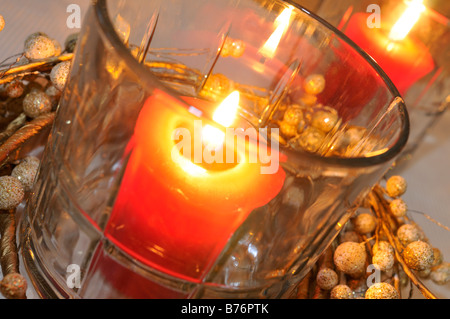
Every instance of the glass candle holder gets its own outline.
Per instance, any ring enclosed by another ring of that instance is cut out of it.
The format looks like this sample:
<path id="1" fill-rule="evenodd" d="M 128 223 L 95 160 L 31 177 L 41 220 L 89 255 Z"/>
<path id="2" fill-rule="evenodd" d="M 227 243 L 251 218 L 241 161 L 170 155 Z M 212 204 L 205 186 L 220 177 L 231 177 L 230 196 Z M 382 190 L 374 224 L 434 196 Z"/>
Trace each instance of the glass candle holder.
<path id="1" fill-rule="evenodd" d="M 97 0 L 86 14 L 71 69 L 33 193 L 27 205 L 21 237 L 25 267 L 38 293 L 47 298 L 291 298 L 301 280 L 336 236 L 369 191 L 389 168 L 406 143 L 409 131 L 408 115 L 402 98 L 380 67 L 335 28 L 301 8 L 283 1 L 210 1 L 115 1 Z"/>
<path id="2" fill-rule="evenodd" d="M 407 106 L 411 124 L 411 128 L 409 140 L 404 152 L 404 158 L 410 157 L 428 131 L 450 105 L 450 22 L 447 11 L 436 11 L 445 6 L 444 1 L 428 2 L 435 7 L 427 7 L 427 2 L 420 0 L 372 0 L 359 1 L 347 0 L 338 2 L 325 0 L 315 12 L 320 16 L 339 29 L 370 55 L 380 65 L 396 86 L 404 99 Z"/>

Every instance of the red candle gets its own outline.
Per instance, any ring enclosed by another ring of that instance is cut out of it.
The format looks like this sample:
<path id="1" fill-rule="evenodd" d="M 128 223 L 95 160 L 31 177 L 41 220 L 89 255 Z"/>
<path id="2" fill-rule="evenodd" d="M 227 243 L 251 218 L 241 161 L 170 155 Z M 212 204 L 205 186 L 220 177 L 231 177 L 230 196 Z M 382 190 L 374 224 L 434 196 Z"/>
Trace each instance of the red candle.
<path id="1" fill-rule="evenodd" d="M 384 27 L 380 28 L 370 28 L 366 25 L 369 14 L 363 13 L 356 13 L 349 20 L 345 33 L 352 40 L 374 58 L 374 59 L 387 74 L 401 94 L 405 94 L 408 89 L 417 81 L 424 76 L 432 71 L 434 67 L 434 61 L 426 46 L 408 34 L 401 39 L 393 39 L 392 32 Z"/>
<path id="2" fill-rule="evenodd" d="M 247 140 L 246 151 L 245 160 L 239 163 L 222 163 L 202 165 L 174 150 L 177 141 L 173 139 L 174 132 L 180 128 L 188 128 L 194 138 L 196 128 L 193 117 L 179 101 L 162 92 L 155 92 L 146 102 L 139 116 L 135 129 L 133 150 L 128 161 L 113 210 L 105 232 L 106 236 L 120 248 L 141 262 L 169 274 L 194 281 L 198 281 L 216 259 L 233 233 L 254 209 L 265 205 L 280 192 L 286 174 L 279 166 L 275 174 L 261 174 L 262 163 L 248 161 L 251 152 L 258 152 L 262 142 L 260 135 L 257 142 Z M 202 109 L 214 107 L 208 102 L 190 98 L 187 102 Z"/>

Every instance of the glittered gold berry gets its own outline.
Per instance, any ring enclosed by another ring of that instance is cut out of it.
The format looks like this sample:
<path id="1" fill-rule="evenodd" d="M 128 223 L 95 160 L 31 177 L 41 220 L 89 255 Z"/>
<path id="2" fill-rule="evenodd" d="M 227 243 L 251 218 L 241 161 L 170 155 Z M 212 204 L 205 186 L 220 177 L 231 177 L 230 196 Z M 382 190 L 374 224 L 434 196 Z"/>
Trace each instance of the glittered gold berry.
<path id="1" fill-rule="evenodd" d="M 409 268 L 414 269 L 412 270 L 421 271 L 432 266 L 434 259 L 434 255 L 432 247 L 428 243 L 421 241 L 415 241 L 407 245 L 407 246 L 403 252 L 403 257 L 405 261 Z"/>
<path id="2" fill-rule="evenodd" d="M 339 280 L 339 278 L 337 274 L 333 269 L 329 268 L 323 268 L 321 269 L 320 269 L 316 277 L 316 282 L 319 287 L 324 290 L 330 290 L 338 284 Z"/>
<path id="3" fill-rule="evenodd" d="M 17 98 L 21 96 L 24 92 L 25 88 L 24 84 L 20 81 L 16 80 L 10 81 L 7 85 L 5 90 L 8 97 L 13 98 Z"/>
<path id="4" fill-rule="evenodd" d="M 26 279 L 18 273 L 10 273 L 5 276 L 2 280 L 0 286 L 0 290 L 4 297 L 8 299 L 25 299 L 26 295 L 27 285 Z"/>
<path id="5" fill-rule="evenodd" d="M 379 282 L 381 283 L 376 283 L 370 286 L 367 290 L 365 294 L 365 299 L 399 299 L 399 294 L 398 292 L 391 284 L 383 282 Z"/>
<path id="6" fill-rule="evenodd" d="M 307 127 L 302 133 L 299 140 L 299 145 L 305 150 L 311 152 L 317 152 L 323 143 L 324 143 L 325 135 L 323 132 L 313 127 Z"/>
<path id="7" fill-rule="evenodd" d="M 245 42 L 241 40 L 231 38 L 227 37 L 224 43 L 222 48 L 221 55 L 223 57 L 231 56 L 235 58 L 238 58 L 242 56 L 245 50 Z"/>
<path id="8" fill-rule="evenodd" d="M 21 182 L 23 186 L 25 191 L 30 191 L 34 183 L 35 178 L 37 174 L 40 163 L 39 159 L 33 156 L 30 156 L 23 159 L 12 171 L 11 176 L 17 178 Z"/>
<path id="9" fill-rule="evenodd" d="M 352 276 L 357 276 L 361 275 L 364 271 L 367 255 L 366 251 L 363 245 L 358 243 L 350 242 L 344 242 L 337 247 L 334 253 L 334 263 L 338 270 Z"/>
<path id="10" fill-rule="evenodd" d="M 17 178 L 10 176 L 2 176 L 0 179 L 0 210 L 9 210 L 14 208 L 18 206 L 22 201 L 24 197 L 24 189 L 21 183 Z"/>
<path id="11" fill-rule="evenodd" d="M 312 95 L 316 95 L 320 93 L 324 90 L 325 86 L 325 79 L 323 75 L 319 74 L 313 74 L 311 75 L 310 75 L 305 78 L 304 87 L 305 92 Z"/>
<path id="12" fill-rule="evenodd" d="M 432 281 L 440 285 L 443 285 L 449 282 L 450 282 L 450 263 L 443 263 L 437 266 L 436 266 L 431 269 L 430 278 Z"/>
<path id="13" fill-rule="evenodd" d="M 287 123 L 294 126 L 298 125 L 303 119 L 303 114 L 302 110 L 299 107 L 291 106 L 287 108 L 283 116 L 283 122 Z"/>
<path id="14" fill-rule="evenodd" d="M 404 178 L 400 176 L 391 176 L 387 181 L 386 186 L 386 190 L 388 195 L 393 198 L 399 197 L 405 193 L 407 188 L 407 184 Z"/>
<path id="15" fill-rule="evenodd" d="M 334 112 L 323 110 L 318 110 L 312 115 L 311 124 L 314 127 L 324 132 L 325 133 L 327 133 L 333 129 L 336 125 L 338 121 L 338 115 Z"/>
<path id="16" fill-rule="evenodd" d="M 215 98 L 227 96 L 234 88 L 234 83 L 224 75 L 220 73 L 211 74 L 206 81 L 201 92 L 203 96 Z"/>
<path id="17" fill-rule="evenodd" d="M 349 286 L 340 284 L 342 285 L 338 285 L 333 288 L 330 293 L 330 298 L 333 299 L 352 299 L 354 298 L 352 289 Z"/>
<path id="18" fill-rule="evenodd" d="M 24 46 L 24 51 L 25 57 L 31 60 L 43 59 L 46 58 L 51 57 L 56 55 L 57 51 L 55 44 L 52 39 L 48 37 L 45 33 L 40 32 L 36 32 L 26 38 Z"/>
<path id="19" fill-rule="evenodd" d="M 384 251 L 390 254 L 394 254 L 395 253 L 394 249 L 390 243 L 386 241 L 381 240 L 377 242 L 376 242 L 372 248 L 373 254 L 377 254 L 380 251 Z"/>
<path id="20" fill-rule="evenodd" d="M 280 131 L 283 136 L 287 138 L 294 137 L 297 133 L 297 127 L 294 125 L 289 124 L 284 121 L 281 121 L 279 124 Z"/>
<path id="21" fill-rule="evenodd" d="M 362 235 L 371 233 L 375 230 L 377 223 L 376 218 L 372 215 L 368 213 L 363 213 L 356 216 L 353 221 L 356 232 L 357 232 Z"/>
<path id="22" fill-rule="evenodd" d="M 395 261 L 394 254 L 389 252 L 389 251 L 384 250 L 380 250 L 372 256 L 372 263 L 377 265 L 380 270 L 382 271 L 386 271 L 391 270 L 393 266 Z"/>
<path id="23" fill-rule="evenodd" d="M 23 110 L 25 114 L 29 117 L 34 118 L 40 115 L 51 111 L 52 105 L 50 98 L 42 91 L 35 90 L 31 92 L 26 95 L 23 101 Z"/>
<path id="24" fill-rule="evenodd" d="M 443 262 L 443 256 L 441 252 L 438 248 L 433 247 L 434 261 L 432 265 L 433 267 L 439 265 Z"/>
<path id="25" fill-rule="evenodd" d="M 65 61 L 59 63 L 53 67 L 50 74 L 50 78 L 53 84 L 58 90 L 62 91 L 64 87 L 67 80 L 70 69 L 70 65 L 71 65 L 70 61 Z"/>
<path id="26" fill-rule="evenodd" d="M 400 198 L 397 198 L 393 200 L 389 203 L 390 209 L 393 215 L 397 217 L 401 217 L 405 216 L 408 209 L 407 205 L 404 200 Z"/>
<path id="27" fill-rule="evenodd" d="M 401 226 L 400 226 L 397 231 L 397 237 L 404 246 L 408 245 L 409 243 L 423 239 L 424 239 L 424 236 L 422 232 L 416 225 L 412 224 L 405 224 Z"/>

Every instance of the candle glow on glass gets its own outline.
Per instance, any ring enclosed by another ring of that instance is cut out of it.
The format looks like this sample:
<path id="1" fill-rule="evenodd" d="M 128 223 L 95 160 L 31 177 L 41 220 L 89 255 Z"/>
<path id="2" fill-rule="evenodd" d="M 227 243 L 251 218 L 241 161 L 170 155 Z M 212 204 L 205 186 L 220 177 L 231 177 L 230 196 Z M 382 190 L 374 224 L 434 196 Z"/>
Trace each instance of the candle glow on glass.
<path id="1" fill-rule="evenodd" d="M 271 35 L 262 47 L 258 52 L 266 58 L 273 58 L 277 49 L 281 39 L 284 34 L 287 30 L 289 26 L 293 9 L 290 5 L 288 8 L 284 9 L 280 15 L 276 19 L 274 23 L 276 27 L 275 31 Z"/>

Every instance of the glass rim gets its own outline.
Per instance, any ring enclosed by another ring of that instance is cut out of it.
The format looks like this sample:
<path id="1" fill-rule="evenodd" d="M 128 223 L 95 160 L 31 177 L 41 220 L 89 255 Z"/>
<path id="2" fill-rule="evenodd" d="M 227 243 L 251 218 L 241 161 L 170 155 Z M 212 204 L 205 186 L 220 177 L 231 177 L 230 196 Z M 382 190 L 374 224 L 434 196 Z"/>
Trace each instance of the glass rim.
<path id="1" fill-rule="evenodd" d="M 306 152 L 301 152 L 301 155 L 324 164 L 351 167 L 368 167 L 386 163 L 399 155 L 406 144 L 409 136 L 410 124 L 408 112 L 404 101 L 394 84 L 383 70 L 372 57 L 368 54 L 343 33 L 325 20 L 298 4 L 294 3 L 290 0 L 283 0 L 288 4 L 317 21 L 323 26 L 335 34 L 347 44 L 369 64 L 381 78 L 392 95 L 392 99 L 391 104 L 400 99 L 400 103 L 398 103 L 397 109 L 401 122 L 401 127 L 397 141 L 383 153 L 367 157 L 346 157 L 324 156 Z M 97 0 L 92 4 L 99 26 L 99 30 L 115 51 L 125 63 L 138 77 L 144 84 L 147 83 L 151 86 L 155 87 L 186 104 L 183 100 L 179 99 L 178 92 L 162 84 L 151 72 L 135 59 L 129 50 L 124 44 L 116 32 L 112 21 L 109 16 L 107 6 L 107 0 Z"/>

